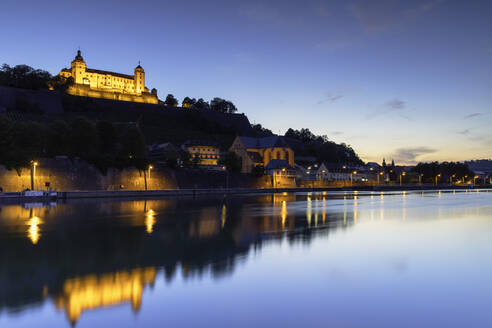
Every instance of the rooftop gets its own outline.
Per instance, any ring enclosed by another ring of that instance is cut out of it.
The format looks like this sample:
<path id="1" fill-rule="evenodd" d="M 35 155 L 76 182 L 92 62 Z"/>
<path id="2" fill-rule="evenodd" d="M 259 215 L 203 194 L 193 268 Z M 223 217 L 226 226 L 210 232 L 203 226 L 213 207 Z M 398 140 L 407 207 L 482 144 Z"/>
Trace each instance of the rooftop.
<path id="1" fill-rule="evenodd" d="M 283 137 L 278 136 L 274 136 L 259 138 L 240 136 L 239 137 L 240 139 L 246 148 L 255 148 L 259 149 L 262 148 L 285 147 L 289 147 L 288 145 L 283 138 Z"/>

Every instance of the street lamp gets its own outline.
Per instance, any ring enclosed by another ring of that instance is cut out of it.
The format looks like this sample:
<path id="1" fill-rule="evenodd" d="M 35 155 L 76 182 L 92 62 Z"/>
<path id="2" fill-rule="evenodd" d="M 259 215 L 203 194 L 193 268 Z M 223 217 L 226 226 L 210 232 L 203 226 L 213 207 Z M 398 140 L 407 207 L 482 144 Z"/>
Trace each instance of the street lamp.
<path id="1" fill-rule="evenodd" d="M 380 176 L 383 176 L 384 172 L 383 173 L 382 171 L 378 173 L 377 176 L 377 183 L 379 186 L 380 182 Z"/>
<path id="2" fill-rule="evenodd" d="M 152 171 L 153 167 L 154 166 L 150 165 L 148 167 L 148 181 L 149 189 L 150 189 L 151 173 L 151 169 Z"/>
<path id="3" fill-rule="evenodd" d="M 438 179 L 441 175 L 440 173 L 439 173 L 435 178 L 435 184 L 437 187 Z"/>
<path id="4" fill-rule="evenodd" d="M 422 185 L 422 180 L 423 174 L 419 174 L 419 184 Z"/>
<path id="5" fill-rule="evenodd" d="M 357 171 L 355 170 L 350 174 L 351 184 L 352 186 L 353 184 L 353 175 L 356 175 L 357 173 Z"/>
<path id="6" fill-rule="evenodd" d="M 451 181 L 448 183 L 452 184 L 452 180 L 454 176 L 455 178 L 456 174 L 452 174 L 454 175 L 451 175 L 449 179 Z"/>
<path id="7" fill-rule="evenodd" d="M 36 166 L 38 166 L 38 162 L 36 161 L 31 161 L 31 189 L 33 192 L 34 188 L 34 180 L 35 176 Z"/>
<path id="8" fill-rule="evenodd" d="M 402 176 L 405 176 L 406 174 L 406 172 L 402 172 L 400 175 L 400 187 L 402 184 Z"/>

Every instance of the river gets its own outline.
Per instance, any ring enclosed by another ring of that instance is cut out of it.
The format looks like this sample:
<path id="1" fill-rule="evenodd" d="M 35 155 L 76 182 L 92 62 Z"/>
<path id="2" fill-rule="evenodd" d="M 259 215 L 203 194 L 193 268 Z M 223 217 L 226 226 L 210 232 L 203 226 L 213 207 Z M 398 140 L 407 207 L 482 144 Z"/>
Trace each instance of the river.
<path id="1" fill-rule="evenodd" d="M 124 200 L 102 199 L 0 206 L 0 327 L 201 327 L 492 327 L 492 191 L 450 191 L 419 192 L 338 192 L 168 199 Z"/>

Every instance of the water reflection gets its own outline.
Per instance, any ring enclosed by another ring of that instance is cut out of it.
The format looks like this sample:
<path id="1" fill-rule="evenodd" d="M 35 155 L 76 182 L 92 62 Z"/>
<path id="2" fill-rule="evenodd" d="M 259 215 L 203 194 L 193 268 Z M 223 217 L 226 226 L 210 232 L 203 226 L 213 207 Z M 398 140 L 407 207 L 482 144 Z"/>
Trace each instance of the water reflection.
<path id="1" fill-rule="evenodd" d="M 161 269 L 170 282 L 179 268 L 184 277 L 202 276 L 207 271 L 216 277 L 232 273 L 237 262 L 245 258 L 250 249 L 260 250 L 264 241 L 288 239 L 290 243 L 308 242 L 317 235 L 347 224 L 339 210 L 328 211 L 327 196 L 314 194 L 298 195 L 284 193 L 257 197 L 239 198 L 163 200 L 75 202 L 50 206 L 39 204 L 32 206 L 5 205 L 0 210 L 0 249 L 0 263 L 10 263 L 2 268 L 0 283 L 0 306 L 10 311 L 19 311 L 51 299 L 58 309 L 65 311 L 70 322 L 75 323 L 86 310 L 129 302 L 135 311 L 139 308 L 144 288 L 153 284 L 155 276 Z M 27 236 L 18 234 L 23 221 L 27 227 Z"/>
<path id="2" fill-rule="evenodd" d="M 365 222 L 395 218 L 399 221 L 409 222 L 415 201 L 443 202 L 447 196 L 445 192 L 420 196 L 420 192 L 395 194 L 361 193 L 330 194 L 320 193 L 266 195 L 262 196 L 191 199 L 115 201 L 111 200 L 78 201 L 47 206 L 42 204 L 28 205 L 7 205 L 0 207 L 0 310 L 21 312 L 28 308 L 51 301 L 58 310 L 65 312 L 70 323 L 77 323 L 86 311 L 119 304 L 130 304 L 134 312 L 140 310 L 144 290 L 153 286 L 157 275 L 162 272 L 167 282 L 172 283 L 179 271 L 184 279 L 207 276 L 218 278 L 232 274 L 238 263 L 246 261 L 250 251 L 259 251 L 267 243 L 309 244 L 316 238 L 326 238 L 335 231 L 352 227 L 357 223 L 358 227 Z M 427 214 L 433 218 L 446 215 L 449 210 L 440 206 L 426 208 Z M 470 197 L 488 194 L 469 193 Z M 460 193 L 450 192 L 453 198 Z M 479 214 L 477 207 L 473 213 Z"/>
<path id="3" fill-rule="evenodd" d="M 57 309 L 64 310 L 68 318 L 72 325 L 76 323 L 80 317 L 83 311 L 104 307 L 126 303 L 131 303 L 132 310 L 136 312 L 140 309 L 142 302 L 142 293 L 146 286 L 153 286 L 157 272 L 155 267 L 139 268 L 126 271 L 121 271 L 99 275 L 90 275 L 68 279 L 64 281 L 61 290 L 54 297 L 54 303 Z"/>

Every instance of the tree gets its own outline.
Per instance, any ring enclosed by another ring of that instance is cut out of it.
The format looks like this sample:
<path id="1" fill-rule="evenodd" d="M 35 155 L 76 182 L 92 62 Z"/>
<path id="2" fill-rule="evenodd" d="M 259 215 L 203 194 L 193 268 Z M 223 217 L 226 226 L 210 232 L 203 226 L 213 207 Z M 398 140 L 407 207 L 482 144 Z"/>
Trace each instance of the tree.
<path id="1" fill-rule="evenodd" d="M 69 155 L 72 157 L 78 156 L 84 159 L 88 160 L 92 158 L 97 154 L 98 146 L 98 138 L 97 131 L 93 123 L 84 117 L 79 117 L 70 123 L 70 131 L 69 138 L 70 142 L 69 149 Z"/>
<path id="2" fill-rule="evenodd" d="M 71 77 L 67 78 L 59 75 L 56 75 L 47 82 L 47 84 L 50 89 L 59 91 L 63 93 L 65 93 L 69 87 L 73 85 L 74 81 L 73 77 Z"/>
<path id="3" fill-rule="evenodd" d="M 97 132 L 99 140 L 99 148 L 102 153 L 110 153 L 114 151 L 116 144 L 117 139 L 115 130 L 113 126 L 110 122 L 106 121 L 99 121 L 96 125 Z"/>
<path id="4" fill-rule="evenodd" d="M 11 158 L 12 146 L 11 147 L 13 137 L 12 132 L 13 122 L 3 115 L 0 115 L 0 163 L 8 165 L 7 164 Z"/>
<path id="5" fill-rule="evenodd" d="M 265 169 L 263 165 L 257 165 L 252 168 L 251 174 L 256 177 L 260 177 L 265 175 Z"/>
<path id="6" fill-rule="evenodd" d="M 440 163 L 436 161 L 437 162 L 425 163 L 418 163 L 412 170 L 412 172 L 422 175 L 422 181 L 434 182 L 437 175 L 441 173 L 441 177 L 448 182 L 450 177 L 454 177 L 456 179 L 462 179 L 466 176 L 470 178 L 474 177 L 474 172 L 469 169 L 467 165 L 463 163 L 453 162 L 444 162 Z"/>
<path id="7" fill-rule="evenodd" d="M 230 151 L 226 153 L 224 157 L 219 160 L 219 165 L 224 165 L 229 172 L 240 172 L 242 167 L 242 159 L 234 152 Z"/>
<path id="8" fill-rule="evenodd" d="M 165 105 L 172 107 L 177 107 L 178 103 L 178 101 L 172 94 L 168 94 L 164 102 Z"/>
<path id="9" fill-rule="evenodd" d="M 210 109 L 210 106 L 208 102 L 206 102 L 203 98 L 199 98 L 196 102 L 194 106 L 195 108 L 200 109 Z"/>
<path id="10" fill-rule="evenodd" d="M 35 69 L 26 65 L 18 65 L 11 67 L 4 63 L 0 69 L 0 85 L 8 86 L 18 88 L 38 90 L 39 89 L 44 89 L 48 88 L 48 83 L 52 78 L 51 74 L 45 70 Z"/>
<path id="11" fill-rule="evenodd" d="M 60 120 L 56 120 L 49 125 L 47 129 L 46 136 L 46 142 L 45 147 L 47 156 L 51 157 L 59 155 L 67 155 L 69 151 L 69 145 L 70 143 L 68 139 L 70 134 L 70 129 L 68 125 L 65 121 Z"/>
<path id="12" fill-rule="evenodd" d="M 187 108 L 194 107 L 195 103 L 197 102 L 195 98 L 193 98 L 185 97 L 182 102 L 182 106 L 183 108 Z"/>
<path id="13" fill-rule="evenodd" d="M 319 162 L 336 163 L 340 164 L 340 163 L 363 164 L 363 162 L 352 148 L 344 143 L 338 144 L 329 140 L 326 135 L 318 136 L 314 135 L 309 129 L 305 128 L 300 130 L 296 130 L 289 128 L 285 134 L 286 138 L 294 139 L 297 141 L 292 143 L 292 147 L 296 155 L 305 156 L 314 156 Z"/>
<path id="14" fill-rule="evenodd" d="M 237 112 L 237 109 L 233 103 L 224 99 L 216 97 L 211 100 L 210 104 L 210 108 L 213 110 L 225 113 L 233 113 Z"/>
<path id="15" fill-rule="evenodd" d="M 10 148 L 5 164 L 9 168 L 15 168 L 19 174 L 20 172 L 20 168 L 25 167 L 29 167 L 32 160 L 39 158 L 43 155 L 44 137 L 45 132 L 44 128 L 41 124 L 33 122 L 15 122 L 11 129 L 12 134 Z"/>
<path id="16" fill-rule="evenodd" d="M 272 136 L 274 135 L 272 131 L 266 128 L 262 127 L 262 125 L 260 124 L 253 124 L 252 127 L 259 135 L 260 136 L 264 137 L 268 136 Z"/>
<path id="17" fill-rule="evenodd" d="M 126 132 L 121 139 L 121 149 L 120 158 L 125 159 L 123 163 L 125 162 L 138 168 L 142 170 L 147 169 L 147 159 L 146 161 L 147 148 L 145 143 L 145 139 L 142 133 L 138 127 L 134 126 L 135 127 L 129 127 Z"/>

